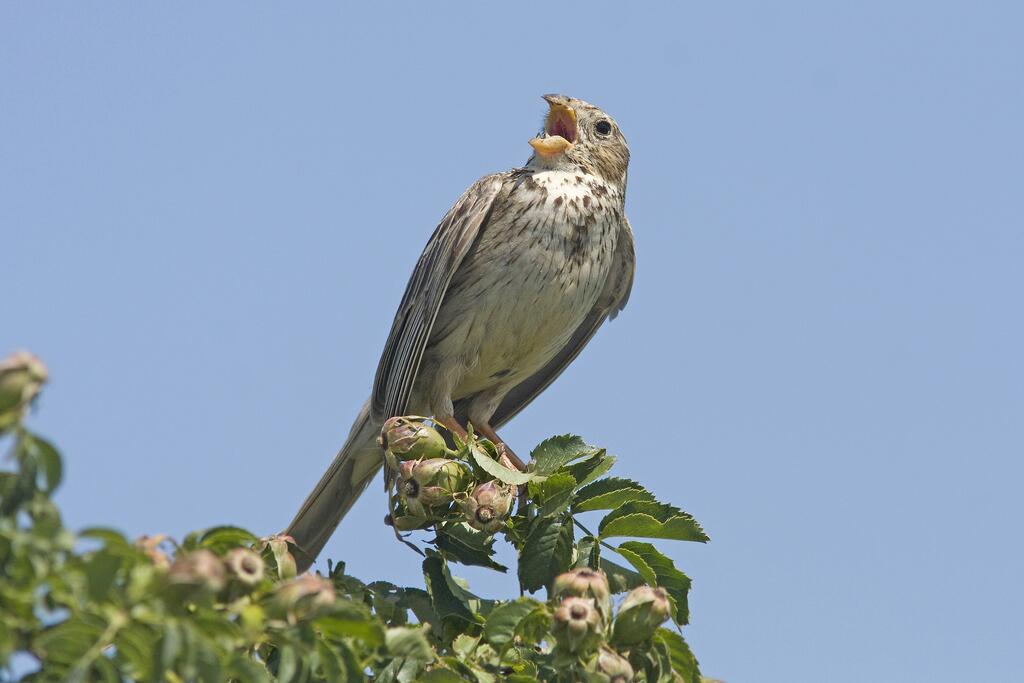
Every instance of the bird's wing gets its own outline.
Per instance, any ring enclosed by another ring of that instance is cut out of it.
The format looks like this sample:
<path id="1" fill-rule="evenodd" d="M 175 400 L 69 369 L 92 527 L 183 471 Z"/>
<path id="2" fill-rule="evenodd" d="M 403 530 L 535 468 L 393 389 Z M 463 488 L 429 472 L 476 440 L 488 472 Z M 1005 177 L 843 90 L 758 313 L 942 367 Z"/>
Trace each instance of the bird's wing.
<path id="1" fill-rule="evenodd" d="M 608 279 L 596 304 L 582 324 L 578 327 L 566 345 L 549 363 L 511 390 L 500 404 L 491 421 L 494 428 L 498 428 L 517 414 L 552 383 L 579 354 L 605 320 L 614 318 L 625 307 L 631 291 L 635 268 L 635 251 L 633 235 L 628 219 L 624 217 Z M 465 419 L 460 413 L 465 411 L 466 406 L 456 406 L 457 419 Z"/>
<path id="2" fill-rule="evenodd" d="M 448 287 L 455 273 L 487 221 L 507 174 L 495 174 L 482 178 L 469 188 L 443 218 L 427 244 L 413 272 L 396 315 L 375 376 L 371 407 L 373 418 L 379 422 L 392 416 L 404 414 L 431 330 Z"/>

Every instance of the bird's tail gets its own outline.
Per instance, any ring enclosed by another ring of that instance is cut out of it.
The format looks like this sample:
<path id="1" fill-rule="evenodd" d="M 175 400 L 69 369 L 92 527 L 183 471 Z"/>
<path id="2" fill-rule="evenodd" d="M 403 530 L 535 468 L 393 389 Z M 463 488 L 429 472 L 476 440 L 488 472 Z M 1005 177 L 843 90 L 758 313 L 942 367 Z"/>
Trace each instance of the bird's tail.
<path id="1" fill-rule="evenodd" d="M 298 571 L 305 571 L 314 561 L 344 516 L 356 501 L 383 463 L 382 451 L 376 441 L 381 427 L 370 418 L 369 400 L 363 407 L 353 426 L 345 443 L 330 466 L 306 500 L 284 533 L 293 537 L 297 547 L 295 553 Z"/>

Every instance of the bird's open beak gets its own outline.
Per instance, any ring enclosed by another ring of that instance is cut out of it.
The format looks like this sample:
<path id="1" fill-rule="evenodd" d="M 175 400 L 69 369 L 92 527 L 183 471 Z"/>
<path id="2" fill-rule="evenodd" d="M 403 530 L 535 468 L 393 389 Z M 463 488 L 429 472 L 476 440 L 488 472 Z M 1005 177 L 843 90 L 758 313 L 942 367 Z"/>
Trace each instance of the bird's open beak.
<path id="1" fill-rule="evenodd" d="M 541 157 L 550 157 L 564 152 L 575 144 L 578 135 L 576 113 L 572 108 L 560 102 L 554 96 L 545 96 L 550 108 L 545 121 L 544 134 L 530 140 L 529 143 Z"/>

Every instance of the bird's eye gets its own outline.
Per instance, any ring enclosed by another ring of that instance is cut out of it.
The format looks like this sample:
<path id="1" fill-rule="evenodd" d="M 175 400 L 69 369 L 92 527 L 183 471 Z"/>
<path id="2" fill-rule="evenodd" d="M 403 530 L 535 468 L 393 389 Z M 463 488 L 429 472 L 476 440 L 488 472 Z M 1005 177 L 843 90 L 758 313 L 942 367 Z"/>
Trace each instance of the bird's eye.
<path id="1" fill-rule="evenodd" d="M 594 127 L 595 131 L 598 135 L 605 136 L 609 135 L 611 133 L 612 127 L 610 122 L 606 120 L 601 120 L 596 123 Z"/>

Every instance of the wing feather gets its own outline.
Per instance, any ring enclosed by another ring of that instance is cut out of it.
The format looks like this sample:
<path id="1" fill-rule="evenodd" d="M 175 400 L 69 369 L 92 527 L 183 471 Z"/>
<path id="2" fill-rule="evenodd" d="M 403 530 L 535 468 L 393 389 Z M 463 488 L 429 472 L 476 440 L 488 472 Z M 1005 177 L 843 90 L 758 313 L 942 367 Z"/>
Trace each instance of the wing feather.
<path id="1" fill-rule="evenodd" d="M 412 274 L 397 312 L 375 376 L 371 407 L 373 418 L 378 421 L 405 413 L 426 345 L 439 309 L 452 278 L 487 221 L 507 174 L 496 174 L 482 178 L 469 188 L 444 217 L 431 237 Z"/>

